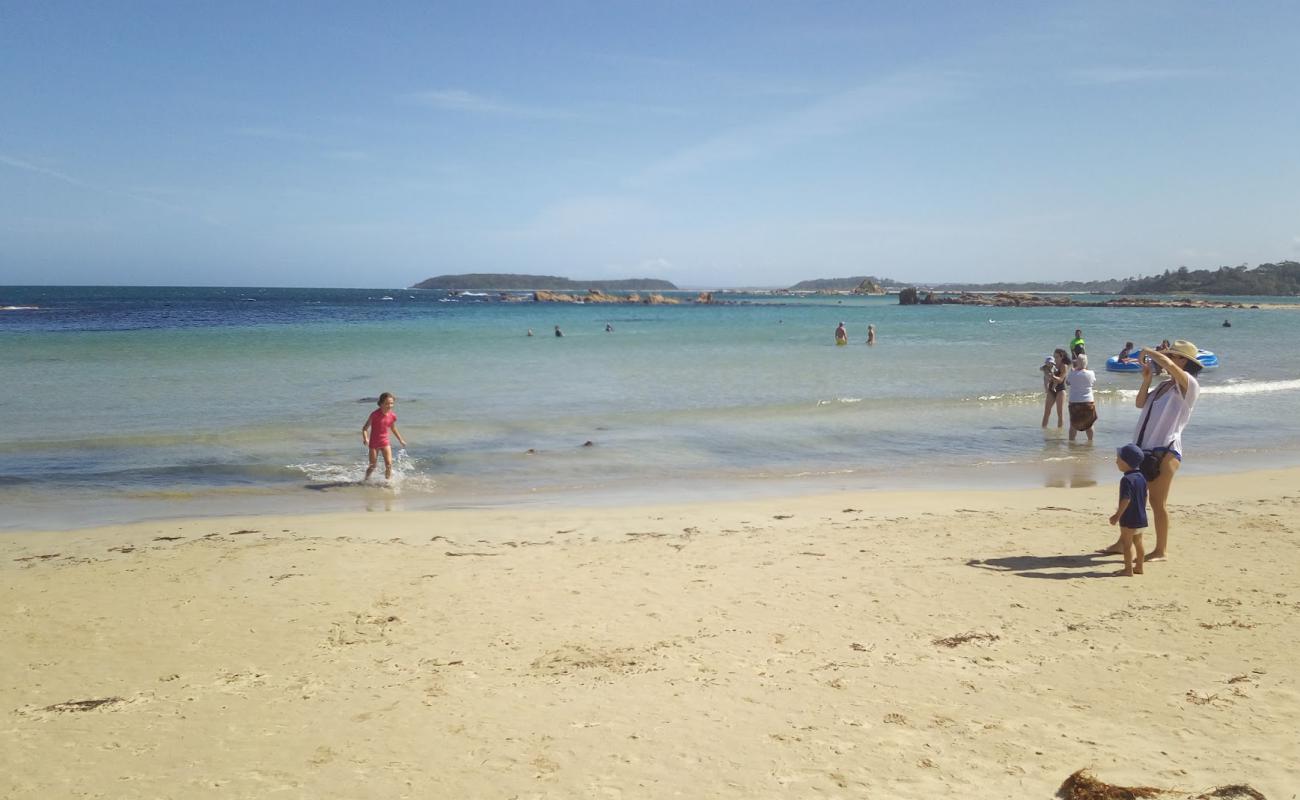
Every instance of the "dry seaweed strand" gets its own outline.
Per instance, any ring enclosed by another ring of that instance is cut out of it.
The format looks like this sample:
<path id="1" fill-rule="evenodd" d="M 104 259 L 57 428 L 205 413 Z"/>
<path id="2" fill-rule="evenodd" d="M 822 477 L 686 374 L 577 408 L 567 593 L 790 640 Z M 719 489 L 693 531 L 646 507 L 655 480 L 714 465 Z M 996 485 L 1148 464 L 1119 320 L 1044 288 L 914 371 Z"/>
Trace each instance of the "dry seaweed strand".
<path id="1" fill-rule="evenodd" d="M 1125 787 L 1108 784 L 1098 780 L 1085 769 L 1080 769 L 1066 779 L 1057 792 L 1057 797 L 1063 800 L 1138 800 L 1142 798 L 1152 798 L 1167 793 L 1167 790 L 1150 787 Z"/>
<path id="2" fill-rule="evenodd" d="M 111 697 L 62 702 L 45 707 L 40 710 L 52 712 L 77 712 L 93 710 L 102 706 L 111 705 L 124 702 L 124 698 L 115 696 Z"/>
<path id="3" fill-rule="evenodd" d="M 1152 798 L 1165 794 L 1174 794 L 1171 790 L 1160 789 L 1153 787 L 1126 787 L 1107 784 L 1095 778 L 1085 769 L 1080 769 L 1067 778 L 1057 792 L 1057 797 L 1063 800 L 1137 800 L 1141 798 Z M 1268 800 L 1263 794 L 1249 785 L 1241 784 L 1219 786 L 1195 796 L 1192 800 Z"/>
<path id="4" fill-rule="evenodd" d="M 1250 800 L 1266 800 L 1264 795 L 1248 785 L 1240 784 L 1221 786 L 1197 796 L 1194 800 L 1242 800 L 1246 798 Z"/>
<path id="5" fill-rule="evenodd" d="M 1000 637 L 992 633 L 972 631 L 947 637 L 934 639 L 933 644 L 951 648 L 973 641 L 997 641 Z"/>

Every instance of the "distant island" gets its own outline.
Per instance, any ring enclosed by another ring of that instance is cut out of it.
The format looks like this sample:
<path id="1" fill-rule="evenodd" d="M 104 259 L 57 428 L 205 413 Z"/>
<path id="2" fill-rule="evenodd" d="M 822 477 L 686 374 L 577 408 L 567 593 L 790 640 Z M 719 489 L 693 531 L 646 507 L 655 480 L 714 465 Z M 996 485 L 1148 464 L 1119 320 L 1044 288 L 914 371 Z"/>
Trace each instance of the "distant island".
<path id="1" fill-rule="evenodd" d="M 906 285 L 888 278 L 879 278 L 872 276 L 858 276 L 854 277 L 804 280 L 790 287 L 788 291 L 797 292 L 819 291 L 836 292 L 881 293 L 889 286 L 901 287 Z M 879 291 L 871 291 L 872 287 L 879 289 Z"/>
<path id="2" fill-rule="evenodd" d="M 1165 271 L 1162 275 L 1091 281 L 962 283 L 904 283 L 888 278 L 865 276 L 801 281 L 785 291 L 861 292 L 863 282 L 871 282 L 893 292 L 919 286 L 936 293 L 984 292 L 1011 293 L 1047 292 L 1077 294 L 1169 295 L 1198 294 L 1237 296 L 1275 296 L 1300 295 L 1300 262 L 1284 261 L 1277 263 L 1265 263 L 1251 269 L 1244 265 L 1232 267 L 1224 266 L 1214 270 L 1190 270 L 1185 267 Z"/>
<path id="3" fill-rule="evenodd" d="M 633 279 L 580 281 L 554 276 L 495 273 L 473 273 L 432 277 L 415 284 L 410 288 L 465 292 L 514 291 L 584 292 L 593 289 L 602 292 L 647 291 L 673 291 L 679 288 L 669 281 L 646 278 Z"/>

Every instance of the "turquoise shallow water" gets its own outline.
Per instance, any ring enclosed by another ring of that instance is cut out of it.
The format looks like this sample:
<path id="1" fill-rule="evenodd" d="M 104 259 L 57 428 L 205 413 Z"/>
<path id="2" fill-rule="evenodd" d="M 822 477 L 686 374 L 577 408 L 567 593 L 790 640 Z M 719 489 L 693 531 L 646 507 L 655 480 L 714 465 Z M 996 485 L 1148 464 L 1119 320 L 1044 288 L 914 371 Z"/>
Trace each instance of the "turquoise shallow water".
<path id="1" fill-rule="evenodd" d="M 1294 463 L 1300 450 L 1300 352 L 1290 345 L 1300 324 L 1295 310 L 899 307 L 895 298 L 737 297 L 737 305 L 602 306 L 511 303 L 406 290 L 79 288 L 0 288 L 0 350 L 7 387 L 0 400 L 0 527 L 49 527 L 173 515 L 549 502 L 655 500 L 862 487 L 1082 485 L 1111 480 L 1109 454 L 1132 435 L 1137 376 L 1099 372 L 1098 446 L 1069 446 L 1056 428 L 1042 431 L 1039 363 L 1080 326 L 1096 366 L 1129 339 L 1142 343 L 1184 337 L 1219 354 L 1223 367 L 1202 374 L 1203 394 L 1187 435 L 1187 469 L 1197 471 Z M 399 427 L 410 443 L 392 487 L 356 488 L 365 455 L 357 433 L 380 391 L 398 394 Z M 831 332 L 843 319 L 852 344 L 835 348 Z M 864 345 L 867 323 L 877 326 L 879 345 Z"/>

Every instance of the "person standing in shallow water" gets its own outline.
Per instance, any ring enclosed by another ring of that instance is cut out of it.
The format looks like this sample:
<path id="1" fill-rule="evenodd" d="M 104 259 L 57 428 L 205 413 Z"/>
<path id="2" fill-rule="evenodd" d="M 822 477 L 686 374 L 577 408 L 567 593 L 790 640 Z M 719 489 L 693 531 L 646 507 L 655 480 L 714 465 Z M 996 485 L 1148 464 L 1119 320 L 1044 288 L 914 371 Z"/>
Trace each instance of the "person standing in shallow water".
<path id="1" fill-rule="evenodd" d="M 870 345 L 874 345 L 876 341 L 876 333 L 874 325 L 869 324 L 867 331 L 867 337 L 866 344 Z"/>
<path id="2" fill-rule="evenodd" d="M 835 343 L 838 345 L 843 345 L 847 344 L 848 338 L 845 323 L 841 320 L 835 331 Z"/>
<path id="3" fill-rule="evenodd" d="M 1090 444 L 1094 438 L 1094 427 L 1097 417 L 1093 388 L 1096 380 L 1095 373 L 1088 368 L 1088 358 L 1084 353 L 1074 358 L 1073 368 L 1067 376 L 1069 418 L 1070 422 L 1069 441 L 1074 442 L 1078 431 L 1084 431 Z"/>
<path id="4" fill-rule="evenodd" d="M 554 330 L 554 336 L 558 338 L 563 337 L 564 335 L 559 325 L 555 325 Z"/>
<path id="5" fill-rule="evenodd" d="M 1083 337 L 1081 329 L 1075 329 L 1074 338 L 1070 341 L 1069 354 L 1073 356 L 1077 356 L 1085 353 L 1085 341 Z"/>
<path id="6" fill-rule="evenodd" d="M 390 431 L 405 448 L 405 442 L 396 426 L 397 417 L 393 410 L 397 398 L 392 393 L 384 392 L 379 397 L 377 402 L 378 408 L 372 412 L 361 428 L 361 439 L 368 449 L 368 467 L 363 480 L 368 481 L 376 468 L 378 455 L 382 454 L 385 462 L 385 478 L 391 480 L 392 476 L 392 455 L 389 437 Z"/>
<path id="7" fill-rule="evenodd" d="M 1063 421 L 1065 381 L 1067 373 L 1067 354 L 1063 349 L 1057 348 L 1052 356 L 1047 357 L 1042 367 L 1045 398 L 1045 403 L 1041 427 L 1047 428 L 1052 411 L 1055 407 L 1058 428 L 1063 427 Z"/>

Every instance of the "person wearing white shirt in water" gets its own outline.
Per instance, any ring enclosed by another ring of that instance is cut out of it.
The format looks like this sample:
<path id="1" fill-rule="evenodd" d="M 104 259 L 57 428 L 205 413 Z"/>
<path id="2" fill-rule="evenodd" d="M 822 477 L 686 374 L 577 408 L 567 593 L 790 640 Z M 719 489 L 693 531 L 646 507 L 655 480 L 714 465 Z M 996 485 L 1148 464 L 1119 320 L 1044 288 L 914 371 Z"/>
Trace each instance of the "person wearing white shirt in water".
<path id="1" fill-rule="evenodd" d="M 1203 366 L 1196 360 L 1198 348 L 1188 340 L 1177 340 L 1165 350 L 1143 348 L 1140 353 L 1142 364 L 1142 381 L 1136 397 L 1136 406 L 1143 411 L 1139 414 L 1133 441 L 1145 450 L 1154 452 L 1159 458 L 1159 475 L 1148 480 L 1149 498 L 1156 531 L 1156 545 L 1146 556 L 1146 561 L 1163 560 L 1167 553 L 1169 526 L 1167 503 L 1172 483 L 1183 459 L 1182 434 L 1189 420 L 1199 395 L 1198 375 Z M 1153 392 L 1149 390 L 1156 367 L 1169 375 Z M 1122 553 L 1121 545 L 1118 541 L 1102 551 L 1109 553 Z"/>
<path id="2" fill-rule="evenodd" d="M 1085 431 L 1088 443 L 1094 440 L 1093 427 L 1097 419 L 1093 390 L 1096 379 L 1095 373 L 1087 368 L 1088 358 L 1084 353 L 1074 357 L 1072 369 L 1066 377 L 1070 422 L 1069 440 L 1074 441 L 1079 431 Z"/>

